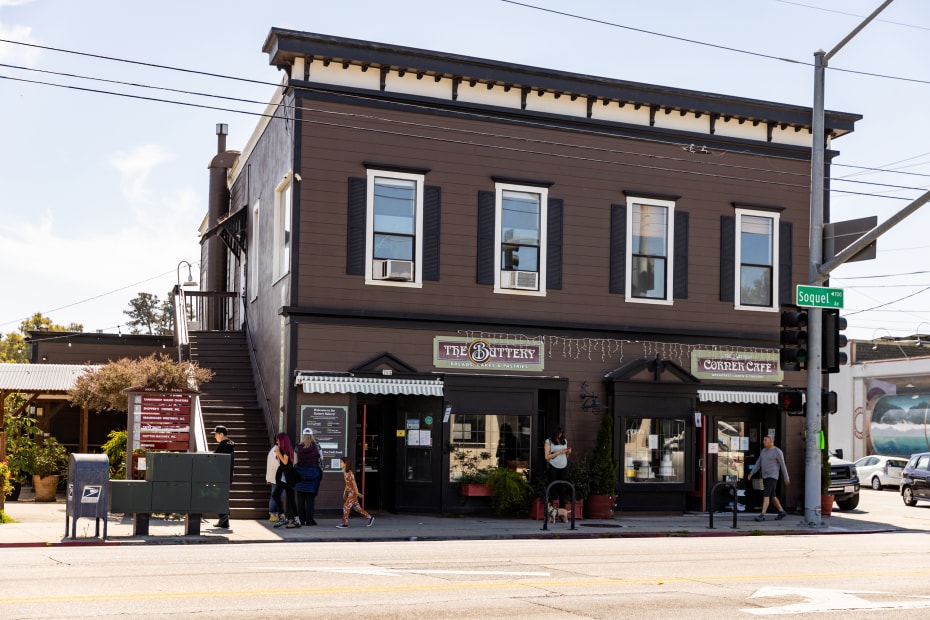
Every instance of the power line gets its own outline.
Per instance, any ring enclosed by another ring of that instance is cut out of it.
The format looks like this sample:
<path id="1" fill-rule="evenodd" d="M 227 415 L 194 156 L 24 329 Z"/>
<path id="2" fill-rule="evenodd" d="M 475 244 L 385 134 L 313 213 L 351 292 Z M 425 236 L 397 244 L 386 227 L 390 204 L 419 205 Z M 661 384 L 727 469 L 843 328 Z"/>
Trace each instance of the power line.
<path id="1" fill-rule="evenodd" d="M 72 54 L 107 60 L 115 62 L 134 64 L 194 74 L 246 82 L 250 83 L 280 87 L 281 84 L 221 74 L 165 65 L 119 58 L 110 56 L 89 53 L 29 43 L 19 42 L 0 38 L 0 42 L 3 42 L 32 47 L 63 53 Z M 191 95 L 216 98 L 247 103 L 253 103 L 257 105 L 266 105 L 268 102 L 232 97 L 227 97 L 210 93 L 206 93 L 194 91 L 155 86 L 143 84 L 72 74 L 5 64 L 0 64 L 2 66 L 21 70 L 34 71 L 56 75 L 123 85 L 134 87 L 152 89 Z M 100 91 L 93 89 L 86 89 L 74 86 L 55 84 L 47 82 L 34 81 L 4 76 L 0 76 L 9 79 L 20 81 L 74 89 L 126 97 L 184 105 L 195 107 L 204 108 L 243 114 L 252 114 L 247 112 L 242 111 L 183 102 L 144 97 L 137 95 L 132 95 L 107 91 Z M 515 2 L 511 0 L 501 0 L 501 1 L 541 10 L 578 18 L 579 19 L 589 19 L 566 13 L 544 9 L 523 3 Z M 873 197 L 884 197 L 902 200 L 906 200 L 906 198 L 895 197 L 878 194 L 858 194 L 854 192 L 840 192 L 845 194 L 863 195 Z M 644 140 L 659 143 L 679 145 L 680 144 L 667 141 L 649 139 Z M 330 111 L 302 108 L 307 111 L 313 111 L 323 113 L 335 113 Z M 544 123 L 534 123 L 531 121 L 520 121 L 526 124 L 537 124 L 545 127 L 550 126 Z M 607 22 L 602 22 L 608 25 L 612 25 L 623 28 L 631 28 L 626 26 Z M 481 118 L 487 118 L 489 116 L 475 113 L 469 115 Z M 659 36 L 670 36 L 643 30 L 642 32 Z M 688 39 L 680 39 L 684 41 L 701 44 L 701 42 L 695 41 Z M 900 187 L 900 189 L 906 189 L 923 190 L 919 188 Z M 734 166 L 731 164 L 716 164 L 726 167 Z M 442 128 L 443 130 L 450 131 L 457 130 L 450 128 Z M 399 122 L 389 119 L 379 119 L 390 122 Z M 594 148 L 574 145 L 575 148 Z M 722 151 L 729 153 L 739 153 L 739 151 Z M 837 176 L 834 180 L 847 180 Z M 406 104 L 412 107 L 421 107 L 414 104 L 408 104 Z M 416 126 L 422 126 L 424 125 L 413 123 L 409 123 Z M 715 162 L 705 162 L 703 163 L 713 165 Z M 795 173 L 789 173 L 777 172 L 780 174 L 797 174 Z M 602 132 L 589 132 L 602 135 Z M 358 98 L 367 98 L 358 94 Z M 518 139 L 511 136 L 507 137 L 511 139 Z M 916 173 L 899 173 L 902 174 L 918 174 Z M 833 164 L 839 166 L 844 166 L 844 164 Z M 260 116 L 266 116 L 262 114 L 254 114 Z M 544 141 L 538 141 L 542 143 L 547 143 Z M 742 51 L 733 49 L 732 51 Z M 639 29 L 632 28 L 634 31 Z M 886 171 L 887 172 L 897 172 L 895 171 Z M 849 167 L 854 166 L 845 165 Z M 768 157 L 774 157 L 770 155 Z"/>
<path id="2" fill-rule="evenodd" d="M 502 2 L 540 11 L 589 22 L 682 42 L 766 59 L 806 66 L 813 67 L 813 63 L 800 61 L 707 42 L 643 29 L 557 10 L 550 9 L 512 0 L 499 0 Z M 924 84 L 930 84 L 930 80 L 925 80 L 849 69 L 845 69 L 829 66 L 827 70 L 900 81 Z"/>

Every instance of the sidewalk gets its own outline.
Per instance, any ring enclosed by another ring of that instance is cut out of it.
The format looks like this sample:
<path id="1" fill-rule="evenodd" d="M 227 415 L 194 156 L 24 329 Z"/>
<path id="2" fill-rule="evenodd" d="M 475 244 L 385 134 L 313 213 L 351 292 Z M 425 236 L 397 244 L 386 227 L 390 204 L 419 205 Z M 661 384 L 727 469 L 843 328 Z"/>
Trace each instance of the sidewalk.
<path id="1" fill-rule="evenodd" d="M 372 527 L 365 527 L 365 520 L 356 516 L 351 517 L 348 529 L 335 528 L 340 519 L 328 513 L 317 519 L 319 526 L 287 529 L 262 520 L 231 520 L 231 529 L 214 529 L 215 517 L 203 521 L 199 536 L 185 536 L 184 520 L 151 519 L 148 536 L 134 536 L 132 520 L 129 516 L 110 514 L 106 520 L 107 538 L 103 541 L 104 519 L 99 522 L 100 536 L 96 536 L 97 519 L 84 517 L 76 520 L 76 538 L 70 538 L 72 523 L 66 524 L 66 503 L 62 500 L 52 503 L 38 503 L 28 500 L 6 503 L 4 512 L 17 523 L 0 524 L 0 548 L 84 544 L 167 544 L 445 540 L 482 540 L 536 538 L 602 538 L 838 534 L 851 534 L 902 531 L 900 527 L 868 520 L 868 514 L 836 513 L 823 519 L 824 527 L 806 527 L 801 515 L 792 514 L 777 522 L 770 513 L 765 522 L 755 522 L 756 513 L 737 513 L 737 529 L 733 528 L 733 513 L 716 513 L 713 519 L 713 529 L 709 528 L 709 515 L 705 513 L 686 513 L 682 515 L 647 515 L 632 513 L 620 513 L 610 520 L 576 520 L 574 531 L 569 523 L 551 523 L 543 530 L 543 522 L 529 519 L 508 519 L 485 516 L 452 516 L 371 512 L 376 517 Z"/>

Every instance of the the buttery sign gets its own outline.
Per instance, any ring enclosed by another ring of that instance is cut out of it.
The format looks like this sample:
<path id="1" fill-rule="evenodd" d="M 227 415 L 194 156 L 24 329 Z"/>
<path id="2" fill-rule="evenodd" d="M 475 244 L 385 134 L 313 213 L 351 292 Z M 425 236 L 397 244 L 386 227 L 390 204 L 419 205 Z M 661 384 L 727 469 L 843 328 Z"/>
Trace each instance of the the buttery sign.
<path id="1" fill-rule="evenodd" d="M 347 453 L 348 408 L 344 406 L 318 405 L 301 405 L 301 429 L 308 428 L 313 430 L 314 437 L 318 443 L 323 461 L 325 471 L 340 471 L 340 458 Z"/>
<path id="2" fill-rule="evenodd" d="M 539 372 L 544 369 L 544 346 L 542 342 L 522 339 L 473 338 L 453 336 L 443 337 L 436 336 L 434 340 L 434 366 L 438 368 L 448 368 L 480 370 L 532 371 Z"/>
<path id="3" fill-rule="evenodd" d="M 692 374 L 699 379 L 726 380 L 761 381 L 782 381 L 783 375 L 779 361 L 779 355 L 778 351 L 766 352 L 761 351 L 743 352 L 695 349 L 691 355 Z"/>

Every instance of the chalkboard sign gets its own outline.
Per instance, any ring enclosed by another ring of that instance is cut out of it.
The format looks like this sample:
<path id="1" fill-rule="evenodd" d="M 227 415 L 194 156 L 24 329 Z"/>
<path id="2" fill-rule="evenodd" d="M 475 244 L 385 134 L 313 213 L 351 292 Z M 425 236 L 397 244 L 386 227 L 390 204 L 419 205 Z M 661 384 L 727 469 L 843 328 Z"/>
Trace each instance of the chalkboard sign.
<path id="1" fill-rule="evenodd" d="M 343 406 L 317 405 L 302 405 L 301 410 L 301 424 L 299 434 L 306 428 L 311 428 L 318 443 L 323 457 L 324 471 L 340 471 L 340 458 L 347 455 L 347 428 L 348 408 Z"/>

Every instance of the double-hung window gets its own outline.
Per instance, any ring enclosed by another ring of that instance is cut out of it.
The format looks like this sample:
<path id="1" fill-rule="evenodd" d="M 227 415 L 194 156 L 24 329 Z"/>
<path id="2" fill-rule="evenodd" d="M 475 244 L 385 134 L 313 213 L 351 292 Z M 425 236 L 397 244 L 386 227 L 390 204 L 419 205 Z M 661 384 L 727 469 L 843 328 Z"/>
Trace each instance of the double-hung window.
<path id="1" fill-rule="evenodd" d="M 292 175 L 288 174 L 276 189 L 275 196 L 275 244 L 274 248 L 275 256 L 275 277 L 279 278 L 287 274 L 290 269 L 291 247 L 292 197 Z"/>
<path id="2" fill-rule="evenodd" d="M 496 246 L 495 259 L 495 292 L 515 292 L 544 293 L 546 258 L 546 236 L 548 188 L 522 186 L 504 183 L 496 183 L 496 208 L 495 231 Z"/>
<path id="3" fill-rule="evenodd" d="M 748 309 L 770 309 L 778 306 L 777 289 L 774 283 L 779 283 L 778 264 L 776 250 L 779 246 L 778 234 L 779 228 L 778 214 L 773 212 L 736 209 L 736 256 L 738 260 L 735 286 L 738 293 L 737 307 Z"/>
<path id="4" fill-rule="evenodd" d="M 383 284 L 401 286 L 420 286 L 422 281 L 423 197 L 424 179 L 423 175 L 369 169 L 367 179 L 366 264 L 366 282 L 372 284 Z"/>
<path id="5" fill-rule="evenodd" d="M 674 271 L 673 259 L 674 255 L 671 246 L 674 235 L 674 202 L 665 200 L 648 199 L 631 196 L 627 198 L 627 257 L 628 273 L 626 289 L 627 300 L 660 303 L 672 303 L 672 289 L 671 282 Z"/>

